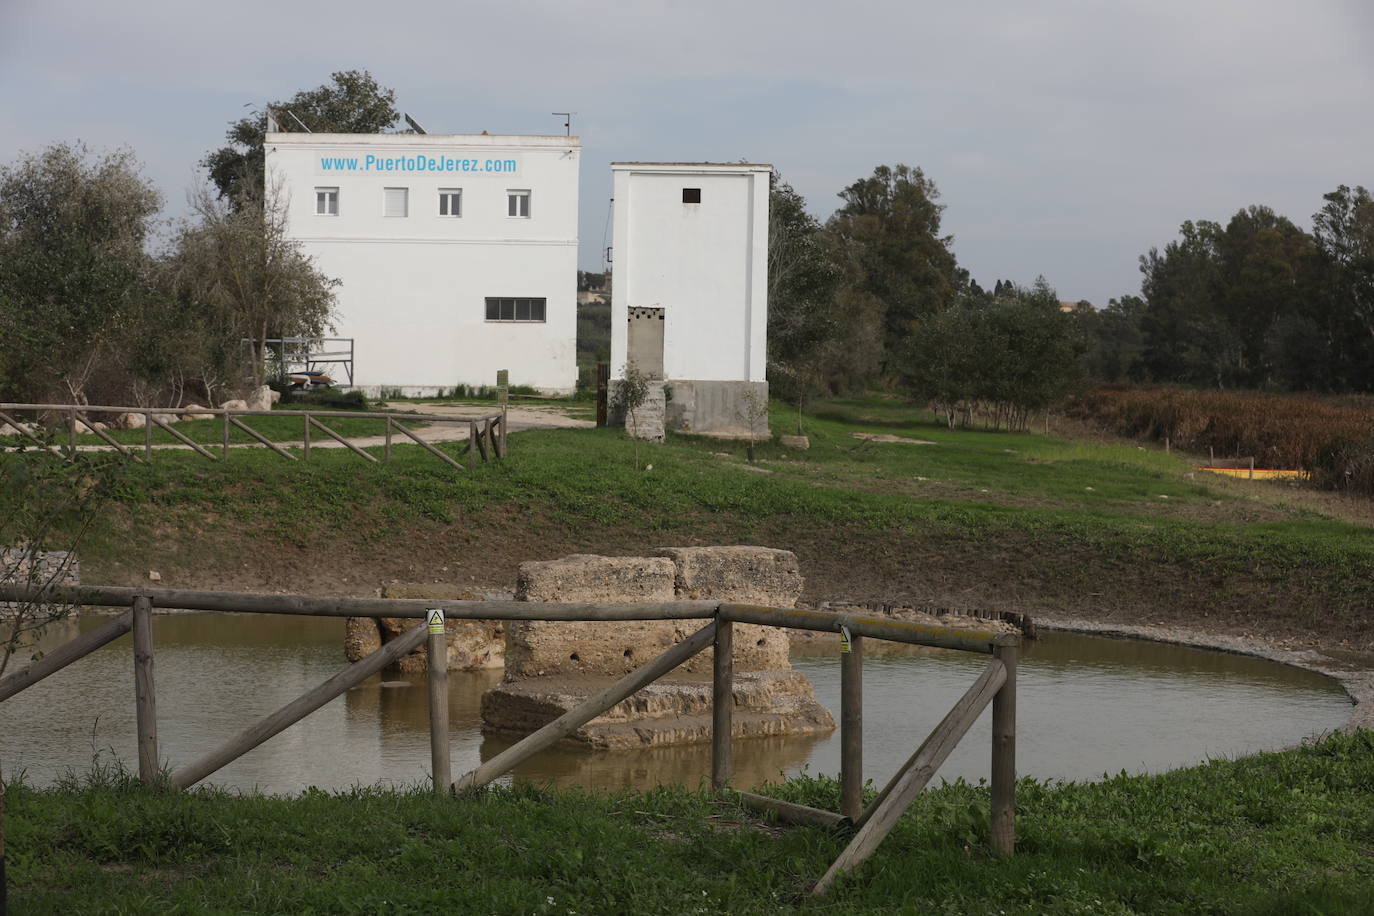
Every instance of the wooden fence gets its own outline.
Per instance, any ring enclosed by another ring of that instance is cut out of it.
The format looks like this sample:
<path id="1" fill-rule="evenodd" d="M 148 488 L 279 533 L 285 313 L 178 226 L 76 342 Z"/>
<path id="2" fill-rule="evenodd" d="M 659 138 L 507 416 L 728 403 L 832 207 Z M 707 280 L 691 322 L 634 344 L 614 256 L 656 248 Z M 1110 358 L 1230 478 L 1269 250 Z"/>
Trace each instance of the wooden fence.
<path id="1" fill-rule="evenodd" d="M 995 854 L 1010 855 L 1014 847 L 1016 666 L 1021 636 L 990 630 L 945 628 L 880 617 L 698 600 L 607 604 L 354 598 L 80 586 L 42 588 L 0 584 L 0 601 L 57 601 L 65 604 L 131 608 L 44 655 L 26 668 L 0 680 L 0 702 L 132 630 L 139 776 L 147 784 L 165 780 L 178 789 L 192 786 L 423 644 L 427 646 L 432 775 L 436 794 L 442 796 L 484 786 L 713 645 L 712 785 L 725 793 L 732 773 L 733 623 L 742 623 L 840 633 L 845 650 L 841 670 L 841 796 L 839 813 L 742 792 L 732 795 L 745 805 L 789 821 L 843 831 L 850 836 L 845 849 L 813 888 L 822 896 L 841 874 L 858 868 L 876 849 L 990 702 L 992 714 L 990 843 Z M 162 774 L 157 734 L 153 628 L 153 606 L 204 611 L 350 617 L 400 617 L 424 621 L 204 755 Z M 705 625 L 649 662 L 454 781 L 450 765 L 445 619 L 578 621 L 703 620 Z M 862 802 L 863 640 L 878 639 L 992 655 L 974 683 L 869 805 Z"/>
<path id="2" fill-rule="evenodd" d="M 467 454 L 468 467 L 507 456 L 507 411 L 471 417 L 452 417 L 383 412 L 286 410 L 147 408 L 77 405 L 0 403 L 0 433 L 22 436 L 44 448 L 53 446 L 13 415 L 19 411 L 30 411 L 58 419 L 68 431 L 65 447 L 75 451 L 82 430 L 99 438 L 105 446 L 132 460 L 151 460 L 154 451 L 153 428 L 162 429 L 185 447 L 210 460 L 227 460 L 231 450 L 231 433 L 237 429 L 286 460 L 295 461 L 298 457 L 241 420 L 245 417 L 295 418 L 301 425 L 300 458 L 310 460 L 313 431 L 326 435 L 369 463 L 391 462 L 393 441 L 398 434 L 457 469 L 464 469 L 460 461 L 421 438 L 404 423 L 468 424 L 469 436 L 459 455 Z M 324 423 L 320 419 L 384 419 L 382 460 Z M 116 415 L 129 414 L 143 416 L 144 441 L 141 447 L 119 442 L 91 419 L 92 415 Z M 168 422 L 170 416 L 217 419 L 221 427 L 221 442 L 216 446 L 196 442 Z"/>

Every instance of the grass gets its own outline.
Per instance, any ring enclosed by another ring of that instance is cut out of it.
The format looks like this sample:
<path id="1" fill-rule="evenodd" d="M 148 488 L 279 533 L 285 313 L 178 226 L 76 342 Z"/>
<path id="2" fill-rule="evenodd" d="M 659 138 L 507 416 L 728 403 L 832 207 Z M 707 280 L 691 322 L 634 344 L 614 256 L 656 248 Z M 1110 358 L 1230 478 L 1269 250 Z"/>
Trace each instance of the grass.
<path id="1" fill-rule="evenodd" d="M 1010 859 L 992 859 L 987 850 L 987 790 L 960 782 L 926 791 L 870 860 L 819 903 L 807 891 L 842 848 L 846 838 L 815 829 L 769 827 L 726 799 L 682 788 L 606 795 L 525 785 L 436 801 L 428 792 L 360 789 L 338 793 L 310 791 L 293 798 L 145 789 L 109 766 L 46 791 L 12 784 L 7 798 L 11 902 L 24 913 L 177 912 L 772 913 L 777 911 L 1078 914 L 1368 913 L 1374 896 L 1374 733 L 1359 731 L 1300 748 L 1150 776 L 1118 776 L 1080 785 L 1022 781 L 1018 790 L 1018 853 Z M 772 787 L 773 794 L 834 810 L 839 794 L 834 780 L 803 778 Z"/>
<path id="2" fill-rule="evenodd" d="M 108 580 L 113 567 L 162 568 L 199 543 L 202 554 L 225 553 L 221 569 L 256 563 L 259 555 L 330 544 L 330 552 L 307 561 L 382 579 L 396 576 L 387 557 L 416 561 L 416 543 L 434 552 L 460 551 L 465 562 L 495 551 L 508 563 L 629 543 L 643 549 L 670 540 L 769 544 L 799 551 L 808 578 L 831 590 L 857 578 L 889 584 L 888 596 L 946 598 L 962 578 L 1002 580 L 1022 606 L 1101 615 L 1103 606 L 1188 618 L 1200 613 L 1249 614 L 1245 626 L 1309 629 L 1333 614 L 1345 619 L 1357 640 L 1374 624 L 1363 611 L 1374 598 L 1374 534 L 1371 529 L 1261 499 L 1247 499 L 1196 474 L 1180 456 L 1126 445 L 1092 444 L 1039 434 L 946 429 L 928 414 L 896 401 L 877 398 L 832 402 L 805 422 L 812 448 L 800 453 L 763 442 L 755 465 L 744 461 L 745 443 L 676 436 L 642 454 L 653 470 L 636 470 L 629 441 L 617 429 L 550 430 L 512 434 L 509 460 L 458 473 L 414 446 L 396 445 L 391 465 L 369 465 L 343 450 L 315 450 L 310 461 L 289 463 L 262 449 L 234 451 L 227 462 L 210 462 L 187 452 L 159 452 L 151 463 L 127 468 L 114 509 L 90 534 L 82 560 L 89 581 Z M 883 443 L 855 438 L 854 432 L 897 435 L 935 444 Z M 790 408 L 775 406 L 774 429 L 796 422 Z M 193 565 L 187 571 L 204 583 L 214 576 Z M 826 563 L 848 566 L 827 579 Z M 1263 483 L 1249 493 L 1281 492 Z"/>

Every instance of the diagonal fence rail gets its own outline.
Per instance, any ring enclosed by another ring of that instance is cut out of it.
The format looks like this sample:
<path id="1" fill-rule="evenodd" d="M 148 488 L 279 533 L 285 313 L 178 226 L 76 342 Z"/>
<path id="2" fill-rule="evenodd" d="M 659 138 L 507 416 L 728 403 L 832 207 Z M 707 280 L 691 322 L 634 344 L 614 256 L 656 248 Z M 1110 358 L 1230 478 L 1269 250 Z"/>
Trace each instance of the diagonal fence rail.
<path id="1" fill-rule="evenodd" d="M 406 423 L 467 425 L 468 437 L 458 456 L 466 455 L 468 467 L 506 457 L 508 441 L 508 412 L 456 417 L 387 412 L 258 410 L 231 408 L 146 408 L 87 405 L 0 403 L 0 435 L 13 436 L 41 447 L 52 448 L 55 443 L 40 433 L 40 429 L 65 428 L 66 435 L 61 447 L 75 452 L 83 435 L 93 435 L 102 443 L 95 448 L 108 448 L 133 461 L 150 461 L 156 450 L 186 448 L 210 461 L 227 460 L 233 448 L 263 446 L 288 461 L 298 460 L 287 448 L 299 448 L 301 459 L 308 460 L 320 433 L 369 463 L 391 462 L 394 442 L 407 440 L 460 471 L 465 467 L 456 457 L 434 446 Z M 275 441 L 244 421 L 256 417 L 289 418 L 301 423 L 301 437 L 287 442 Z M 117 440 L 96 416 L 140 416 L 144 442 L 135 445 Z M 220 429 L 219 442 L 197 441 L 173 425 L 177 418 L 217 421 Z M 345 436 L 325 421 L 342 419 L 384 421 L 382 433 L 365 436 Z M 382 459 L 365 449 L 356 440 L 381 438 Z M 152 437 L 156 429 L 168 434 L 176 443 L 155 445 Z M 16 416 L 20 413 L 36 414 L 44 423 L 23 421 Z M 231 443 L 235 431 L 254 440 L 246 443 Z"/>
<path id="2" fill-rule="evenodd" d="M 132 630 L 140 780 L 152 784 L 164 779 L 157 736 L 152 615 L 154 607 L 221 612 L 350 617 L 398 617 L 424 621 L 200 757 L 171 770 L 166 782 L 180 789 L 194 785 L 425 643 L 428 657 L 431 762 L 435 795 L 468 792 L 497 779 L 707 648 L 713 646 L 712 786 L 730 792 L 733 694 L 732 629 L 735 622 L 842 634 L 840 813 L 743 792 L 732 793 L 739 803 L 792 822 L 847 832 L 851 838 L 812 892 L 823 896 L 841 875 L 856 870 L 873 854 L 986 707 L 992 705 L 990 844 L 995 855 L 1014 852 L 1016 663 L 1021 636 L 990 629 L 948 628 L 866 615 L 770 607 L 715 601 L 584 603 L 357 598 L 86 586 L 33 586 L 0 584 L 0 601 L 45 601 L 131 609 L 47 653 L 28 667 L 0 679 L 0 703 Z M 576 621 L 703 620 L 702 629 L 453 782 L 450 775 L 445 619 Z M 862 652 L 866 638 L 992 655 L 980 676 L 868 806 L 862 800 Z"/>

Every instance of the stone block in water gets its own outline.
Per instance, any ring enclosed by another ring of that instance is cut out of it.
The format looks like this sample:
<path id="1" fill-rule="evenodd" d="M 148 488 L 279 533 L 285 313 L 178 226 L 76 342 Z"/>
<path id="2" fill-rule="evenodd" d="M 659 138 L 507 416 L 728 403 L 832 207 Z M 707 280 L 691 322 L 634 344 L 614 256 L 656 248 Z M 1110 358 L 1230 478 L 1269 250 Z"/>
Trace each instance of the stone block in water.
<path id="1" fill-rule="evenodd" d="M 674 677 L 649 685 L 569 735 L 562 743 L 598 749 L 613 750 L 709 742 L 712 728 L 712 685 L 707 678 Z M 831 713 L 816 700 L 810 682 L 800 672 L 789 670 L 737 674 L 733 686 L 732 736 L 736 738 L 830 733 L 836 727 Z M 614 682 L 612 678 L 564 676 L 508 680 L 484 694 L 480 703 L 485 732 L 528 734 L 564 714 Z"/>

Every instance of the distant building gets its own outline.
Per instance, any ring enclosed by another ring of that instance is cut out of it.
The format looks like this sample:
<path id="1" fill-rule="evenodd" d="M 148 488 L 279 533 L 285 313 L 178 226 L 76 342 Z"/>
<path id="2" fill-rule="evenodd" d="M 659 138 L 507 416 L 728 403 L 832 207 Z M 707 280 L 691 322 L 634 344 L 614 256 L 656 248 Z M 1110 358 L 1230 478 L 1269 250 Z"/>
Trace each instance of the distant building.
<path id="1" fill-rule="evenodd" d="M 667 381 L 666 427 L 699 432 L 751 426 L 750 416 L 766 409 L 767 250 L 771 166 L 757 164 L 661 163 L 612 162 L 614 185 L 614 278 L 611 301 L 611 374 L 620 379 L 629 361 L 650 376 Z"/>
<path id="2" fill-rule="evenodd" d="M 431 394 L 456 384 L 493 385 L 499 369 L 509 369 L 511 383 L 532 386 L 550 393 L 570 393 L 576 385 L 576 307 L 580 138 L 572 137 L 462 135 L 269 133 L 266 138 L 266 180 L 281 185 L 290 237 L 300 242 L 324 275 L 339 279 L 336 336 L 354 339 L 354 385 L 371 394 L 396 387 L 411 395 Z"/>

